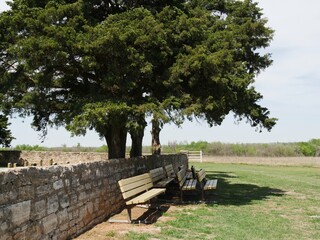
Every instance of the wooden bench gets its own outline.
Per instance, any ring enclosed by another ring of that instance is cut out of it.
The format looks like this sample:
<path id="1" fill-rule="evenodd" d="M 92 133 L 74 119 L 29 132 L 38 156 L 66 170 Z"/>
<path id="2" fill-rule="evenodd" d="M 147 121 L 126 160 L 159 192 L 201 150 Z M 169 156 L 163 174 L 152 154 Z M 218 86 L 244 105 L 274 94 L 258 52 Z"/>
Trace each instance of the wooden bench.
<path id="1" fill-rule="evenodd" d="M 197 179 L 187 179 L 187 170 L 185 166 L 181 166 L 180 168 L 181 168 L 177 173 L 177 178 L 180 190 L 180 198 L 182 202 L 183 200 L 183 192 L 186 191 L 193 191 L 198 189 L 198 183 Z"/>
<path id="2" fill-rule="evenodd" d="M 172 164 L 168 164 L 170 165 L 166 165 L 164 168 L 166 173 L 167 178 L 175 178 L 175 173 L 173 167 L 173 165 Z"/>
<path id="3" fill-rule="evenodd" d="M 172 177 L 166 177 L 163 167 L 158 167 L 160 168 L 153 169 L 149 171 L 154 186 L 152 187 L 159 188 L 163 188 L 167 187 L 168 184 L 174 180 L 174 178 Z"/>
<path id="4" fill-rule="evenodd" d="M 217 179 L 207 180 L 206 177 L 206 173 L 204 169 L 200 169 L 196 174 L 197 175 L 197 179 L 200 184 L 200 186 L 202 194 L 202 200 L 204 200 L 205 195 L 205 191 L 213 190 L 217 188 L 217 184 L 218 180 Z"/>
<path id="5" fill-rule="evenodd" d="M 191 170 L 186 168 L 184 165 L 181 165 L 177 168 L 180 170 L 183 168 L 185 168 L 186 172 L 186 177 L 187 181 L 189 179 L 195 179 L 195 177 L 193 177 L 193 174 Z"/>
<path id="6" fill-rule="evenodd" d="M 130 223 L 132 222 L 131 217 L 131 209 L 135 206 L 139 204 L 147 203 L 148 202 L 152 199 L 165 192 L 165 188 L 153 188 L 153 184 L 152 179 L 149 173 L 144 173 L 146 174 L 143 174 L 128 178 L 119 180 L 118 183 L 119 184 L 123 199 L 126 200 L 126 206 L 128 214 L 128 219 Z"/>

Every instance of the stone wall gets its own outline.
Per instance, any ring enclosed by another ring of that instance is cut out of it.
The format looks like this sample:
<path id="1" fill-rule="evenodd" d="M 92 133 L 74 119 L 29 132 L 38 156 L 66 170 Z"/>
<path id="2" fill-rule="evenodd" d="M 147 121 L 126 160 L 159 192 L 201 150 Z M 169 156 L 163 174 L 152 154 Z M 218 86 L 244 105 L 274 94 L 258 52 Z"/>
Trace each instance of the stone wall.
<path id="1" fill-rule="evenodd" d="M 6 167 L 8 163 L 17 163 L 19 165 L 23 165 L 23 162 L 20 156 L 21 156 L 21 151 L 13 150 L 3 150 L 1 151 L 0 152 L 0 167 Z"/>
<path id="2" fill-rule="evenodd" d="M 6 167 L 8 163 L 17 163 L 18 166 L 23 166 L 25 160 L 28 162 L 29 166 L 33 165 L 40 166 L 40 161 L 43 166 L 49 166 L 51 161 L 52 163 L 62 165 L 60 164 L 79 163 L 106 160 L 108 159 L 108 153 L 84 152 L 72 152 L 50 151 L 8 151 L 0 151 L 0 167 Z"/>
<path id="3" fill-rule="evenodd" d="M 151 156 L 129 159 L 121 159 L 98 161 L 69 165 L 59 166 L 15 168 L 13 169 L 3 169 L 0 173 L 0 240 L 27 239 L 66 239 L 78 235 L 122 210 L 125 204 L 120 192 L 117 182 L 118 180 L 139 174 L 145 173 L 151 169 L 172 163 L 175 169 L 182 164 L 187 165 L 188 161 L 186 155 L 166 155 L 162 156 Z"/>

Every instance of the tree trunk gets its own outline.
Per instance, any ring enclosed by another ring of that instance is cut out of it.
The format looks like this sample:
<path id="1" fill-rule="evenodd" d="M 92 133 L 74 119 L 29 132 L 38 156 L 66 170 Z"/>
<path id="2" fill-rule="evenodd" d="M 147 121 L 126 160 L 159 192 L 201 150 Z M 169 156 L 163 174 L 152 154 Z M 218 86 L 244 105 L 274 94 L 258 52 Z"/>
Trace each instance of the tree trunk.
<path id="1" fill-rule="evenodd" d="M 108 146 L 108 157 L 109 159 L 120 158 L 125 158 L 126 148 L 127 129 L 123 126 L 119 125 L 121 126 L 108 126 L 104 135 Z"/>
<path id="2" fill-rule="evenodd" d="M 147 126 L 147 123 L 145 119 L 145 114 L 140 114 L 142 115 L 136 115 L 136 119 L 135 119 L 137 124 L 133 124 L 129 131 L 131 136 L 132 142 L 130 153 L 130 157 L 137 157 L 142 156 L 142 142 L 143 140 L 145 127 Z"/>
<path id="3" fill-rule="evenodd" d="M 144 135 L 144 126 L 143 128 L 135 129 L 137 130 L 130 131 L 131 139 L 132 139 L 132 143 L 130 153 L 130 157 L 137 157 L 142 156 L 142 143 Z"/>
<path id="4" fill-rule="evenodd" d="M 160 155 L 161 153 L 160 135 L 160 132 L 161 130 L 159 121 L 155 119 L 153 119 L 152 122 L 152 128 L 151 132 L 152 138 L 152 155 Z"/>

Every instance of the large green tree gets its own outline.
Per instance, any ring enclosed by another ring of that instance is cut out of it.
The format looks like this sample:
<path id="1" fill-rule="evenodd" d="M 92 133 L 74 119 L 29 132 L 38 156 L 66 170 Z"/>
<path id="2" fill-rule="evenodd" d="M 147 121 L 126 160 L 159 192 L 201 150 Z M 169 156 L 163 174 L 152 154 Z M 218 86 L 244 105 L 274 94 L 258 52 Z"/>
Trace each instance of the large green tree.
<path id="1" fill-rule="evenodd" d="M 210 125 L 221 123 L 225 115 L 232 111 L 236 116 L 248 118 L 253 126 L 266 127 L 269 131 L 276 121 L 270 118 L 268 110 L 257 103 L 263 97 L 251 86 L 257 74 L 271 63 L 269 55 L 261 55 L 258 50 L 269 45 L 273 32 L 268 28 L 257 5 L 248 0 L 242 1 L 226 0 L 202 1 L 198 0 L 186 1 L 112 1 L 90 0 L 86 1 L 74 0 L 38 1 L 14 0 L 11 4 L 11 10 L 0 14 L 0 77 L 1 91 L 5 96 L 2 105 L 5 109 L 20 113 L 21 116 L 32 115 L 34 127 L 45 132 L 47 127 L 52 125 L 65 126 L 75 134 L 85 134 L 87 129 L 93 129 L 106 139 L 109 149 L 109 157 L 124 157 L 127 132 L 131 133 L 132 143 L 132 156 L 141 155 L 142 140 L 147 116 L 153 116 L 153 137 L 158 145 L 161 126 L 170 120 L 179 125 L 185 118 L 201 117 L 207 120 Z"/>
<path id="2" fill-rule="evenodd" d="M 267 20 L 263 18 L 261 10 L 256 3 L 248 1 L 190 1 L 186 4 L 184 9 L 166 8 L 158 15 L 164 25 L 168 37 L 167 41 L 174 57 L 169 70 L 168 78 L 161 83 L 167 86 L 166 92 L 175 97 L 173 106 L 175 114 L 180 114 L 181 118 L 186 117 L 190 119 L 199 118 L 205 119 L 209 125 L 220 125 L 227 114 L 233 112 L 236 118 L 241 119 L 246 118 L 251 125 L 261 131 L 265 127 L 268 131 L 275 125 L 276 119 L 269 117 L 269 109 L 258 105 L 263 96 L 255 90 L 253 84 L 257 75 L 271 64 L 270 54 L 261 54 L 261 49 L 267 47 L 272 39 L 273 31 L 266 26 Z M 153 121 L 154 142 L 159 146 L 159 134 L 162 124 L 157 124 L 157 121 Z M 166 95 L 161 92 L 157 95 L 158 83 L 153 92 L 157 99 L 163 99 Z M 159 153 L 159 149 L 154 149 L 155 153 Z"/>
<path id="3" fill-rule="evenodd" d="M 8 121 L 8 117 L 7 117 L 4 115 L 0 114 L 0 146 L 7 147 L 9 147 L 11 143 L 12 140 L 14 139 L 12 135 L 10 130 L 8 128 L 10 124 Z"/>

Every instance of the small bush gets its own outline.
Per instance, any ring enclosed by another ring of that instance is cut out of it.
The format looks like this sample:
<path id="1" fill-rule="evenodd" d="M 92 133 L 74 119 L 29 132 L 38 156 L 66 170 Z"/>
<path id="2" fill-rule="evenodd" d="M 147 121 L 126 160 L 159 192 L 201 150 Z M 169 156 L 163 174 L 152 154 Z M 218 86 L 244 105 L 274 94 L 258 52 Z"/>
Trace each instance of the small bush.
<path id="1" fill-rule="evenodd" d="M 108 152 L 108 148 L 107 145 L 104 145 L 100 147 L 95 149 L 96 152 L 100 152 L 104 153 Z"/>
<path id="2" fill-rule="evenodd" d="M 48 149 L 48 148 L 37 145 L 32 146 L 30 145 L 22 144 L 24 145 L 18 145 L 14 148 L 17 150 L 24 151 L 47 151 Z"/>
<path id="3" fill-rule="evenodd" d="M 320 139 L 313 139 L 307 142 L 300 142 L 298 143 L 299 151 L 305 156 L 316 156 L 317 152 L 320 148 Z"/>

